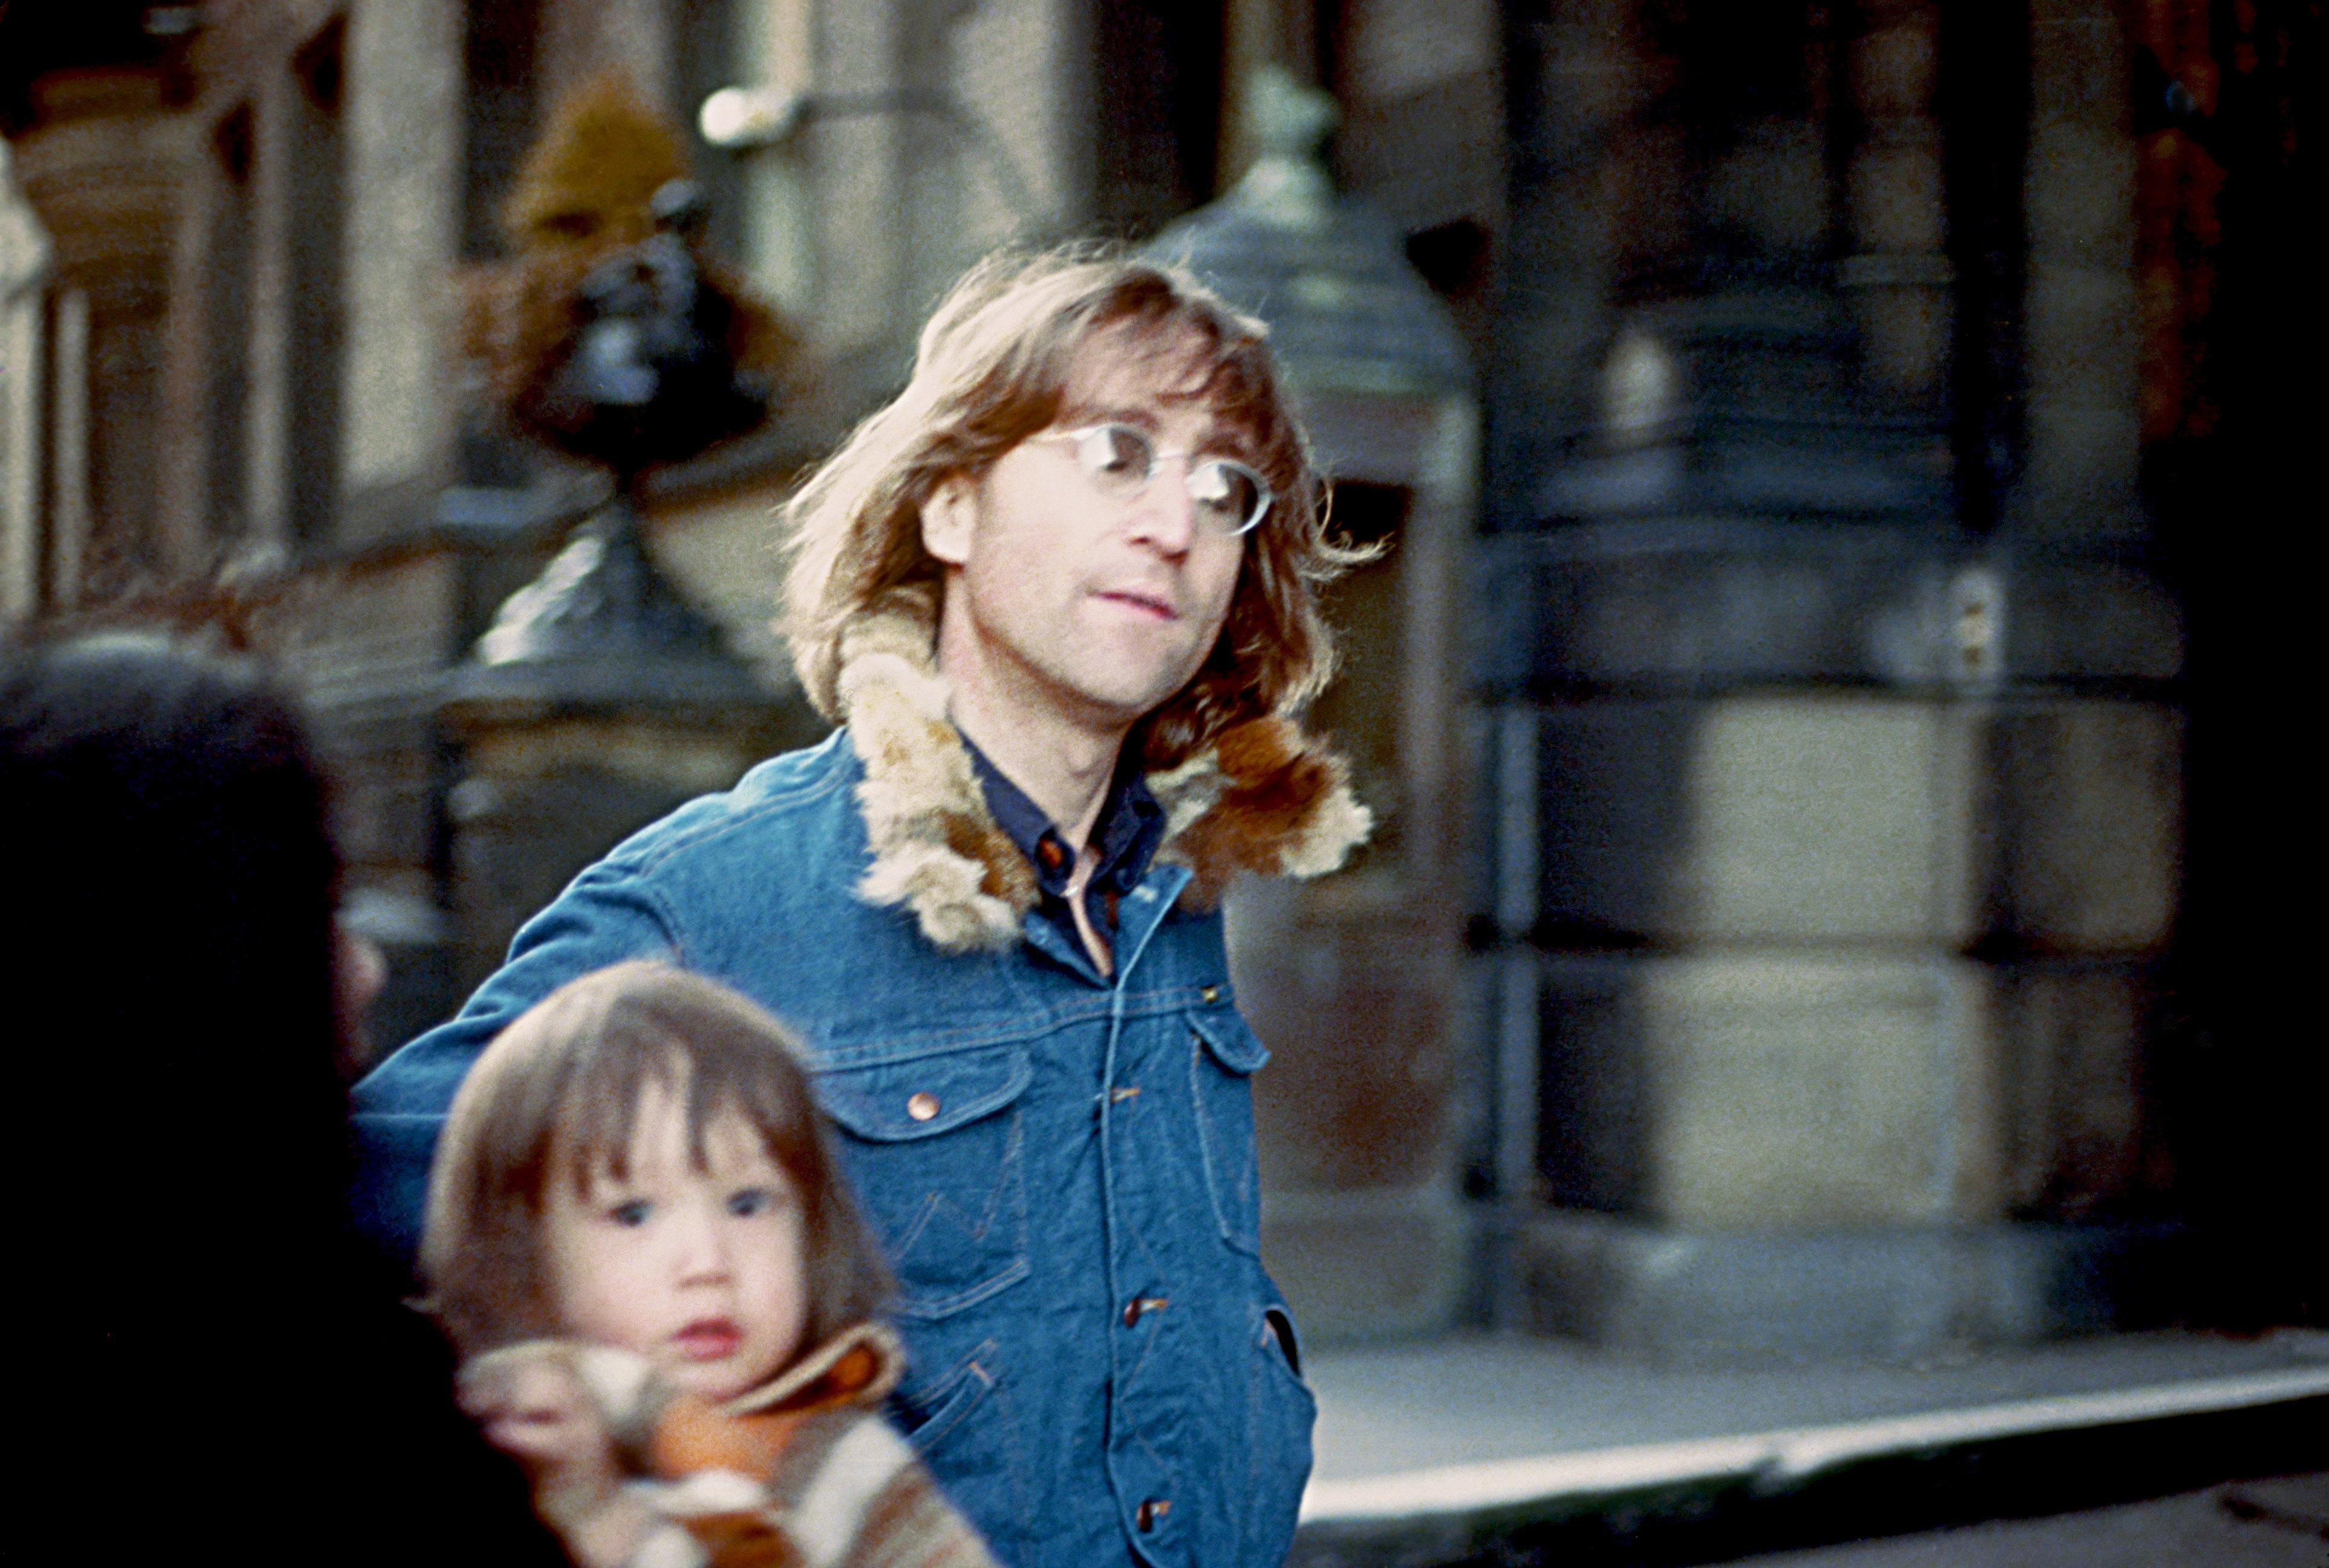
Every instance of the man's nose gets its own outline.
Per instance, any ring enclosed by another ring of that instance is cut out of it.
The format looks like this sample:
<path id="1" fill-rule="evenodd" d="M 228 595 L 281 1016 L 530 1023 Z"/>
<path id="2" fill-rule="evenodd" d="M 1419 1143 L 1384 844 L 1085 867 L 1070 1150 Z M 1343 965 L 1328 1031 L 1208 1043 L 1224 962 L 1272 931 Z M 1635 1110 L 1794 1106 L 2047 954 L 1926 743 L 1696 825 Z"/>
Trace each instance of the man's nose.
<path id="1" fill-rule="evenodd" d="M 1198 525 L 1187 483 L 1189 458 L 1176 457 L 1161 459 L 1145 488 L 1133 500 L 1127 524 L 1131 539 L 1148 543 L 1167 556 L 1175 557 L 1187 553 Z"/>

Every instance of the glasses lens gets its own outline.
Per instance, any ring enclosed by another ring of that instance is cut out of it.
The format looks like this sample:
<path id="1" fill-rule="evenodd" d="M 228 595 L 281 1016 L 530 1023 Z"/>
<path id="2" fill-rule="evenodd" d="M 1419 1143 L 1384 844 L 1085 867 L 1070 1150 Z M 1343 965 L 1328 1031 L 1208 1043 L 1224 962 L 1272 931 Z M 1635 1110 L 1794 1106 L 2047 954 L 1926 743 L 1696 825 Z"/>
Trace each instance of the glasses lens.
<path id="1" fill-rule="evenodd" d="M 1269 490 L 1258 474 L 1240 464 L 1225 459 L 1215 459 L 1195 465 L 1188 473 L 1187 486 L 1190 498 L 1199 515 L 1209 524 L 1230 533 L 1242 533 L 1259 522 L 1270 501 Z"/>
<path id="2" fill-rule="evenodd" d="M 1076 455 L 1080 468 L 1104 495 L 1127 499 L 1145 486 L 1153 470 L 1154 449 L 1145 433 L 1127 426 L 1112 424 L 1095 427 L 1078 434 Z"/>

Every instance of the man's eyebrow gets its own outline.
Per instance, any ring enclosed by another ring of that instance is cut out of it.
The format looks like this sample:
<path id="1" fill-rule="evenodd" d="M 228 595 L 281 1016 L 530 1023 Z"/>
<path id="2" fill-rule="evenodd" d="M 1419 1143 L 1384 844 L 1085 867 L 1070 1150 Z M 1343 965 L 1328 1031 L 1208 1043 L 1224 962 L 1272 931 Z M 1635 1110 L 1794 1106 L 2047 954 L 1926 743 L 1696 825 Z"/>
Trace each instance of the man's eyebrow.
<path id="1" fill-rule="evenodd" d="M 1153 433 L 1161 423 L 1154 411 L 1136 403 L 1122 405 L 1086 401 L 1063 407 L 1060 417 L 1062 422 L 1083 424 L 1114 423 L 1129 426 Z"/>
<path id="2" fill-rule="evenodd" d="M 1104 423 L 1124 424 L 1155 436 L 1162 424 L 1155 409 L 1139 402 L 1122 404 L 1087 401 L 1062 408 L 1060 422 L 1077 426 Z M 1248 461 L 1258 460 L 1258 446 L 1249 432 L 1237 421 L 1216 415 L 1208 423 L 1193 448 L 1195 452 L 1233 456 Z"/>

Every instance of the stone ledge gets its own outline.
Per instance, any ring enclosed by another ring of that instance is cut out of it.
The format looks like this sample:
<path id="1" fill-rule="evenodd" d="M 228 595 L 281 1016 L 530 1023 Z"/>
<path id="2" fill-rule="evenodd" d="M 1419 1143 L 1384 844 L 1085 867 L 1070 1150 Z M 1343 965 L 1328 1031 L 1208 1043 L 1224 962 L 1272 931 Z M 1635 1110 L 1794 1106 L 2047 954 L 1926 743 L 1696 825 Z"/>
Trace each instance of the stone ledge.
<path id="1" fill-rule="evenodd" d="M 1994 647 L 1981 658 L 1980 691 L 2057 684 L 2145 689 L 2175 682 L 2183 662 L 2182 615 L 2165 589 L 2138 564 L 2107 556 L 1978 544 L 1947 529 L 1919 524 L 1812 524 L 1696 516 L 1576 524 L 1485 539 L 1475 564 L 1473 638 L 1481 685 L 1494 696 L 1608 688 L 1691 692 L 1770 683 L 1843 681 L 1912 691 L 1962 692 L 1965 596 L 1978 588 Z"/>
<path id="2" fill-rule="evenodd" d="M 1709 1562 L 1991 1518 L 2031 1516 L 2166 1494 L 2225 1479 L 2298 1472 L 2329 1466 L 2329 1365 L 2306 1367 L 1801 1429 L 1463 1465 L 1311 1485 L 1288 1568 L 1466 1568 L 1525 1561 L 1570 1563 Z"/>
<path id="3" fill-rule="evenodd" d="M 1568 1212 L 1541 1215 L 1517 1235 L 1509 1266 L 1521 1274 L 1530 1327 L 1627 1352 L 1680 1361 L 1902 1359 L 1975 1345 L 2022 1345 L 2104 1327 L 2160 1306 L 2134 1297 L 2140 1281 L 2182 1278 L 2173 1261 L 2195 1243 L 2179 1227 L 1997 1225 L 1792 1233 L 1684 1232 L 1592 1213 Z"/>

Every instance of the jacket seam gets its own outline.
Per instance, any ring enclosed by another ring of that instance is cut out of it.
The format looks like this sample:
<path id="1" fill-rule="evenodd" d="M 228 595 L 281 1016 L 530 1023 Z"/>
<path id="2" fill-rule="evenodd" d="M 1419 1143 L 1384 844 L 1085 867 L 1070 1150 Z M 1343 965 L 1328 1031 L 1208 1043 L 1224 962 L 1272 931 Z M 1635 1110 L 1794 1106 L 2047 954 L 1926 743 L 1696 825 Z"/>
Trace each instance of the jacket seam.
<path id="1" fill-rule="evenodd" d="M 1106 1021 L 1115 1012 L 1104 997 L 1043 1012 L 1041 1021 L 1032 1025 L 1023 1021 L 910 1034 L 863 1044 L 834 1047 L 813 1042 L 813 1073 L 888 1064 L 985 1047 L 1031 1044 L 1056 1033 Z M 1230 1006 L 1225 988 L 1216 1002 L 1204 1002 L 1202 986 L 1186 986 L 1127 995 L 1122 1015 L 1127 1019 L 1147 1019 L 1190 1012 L 1218 1013 Z"/>

